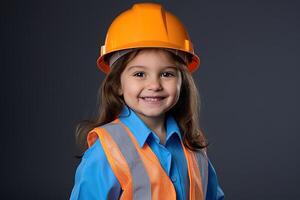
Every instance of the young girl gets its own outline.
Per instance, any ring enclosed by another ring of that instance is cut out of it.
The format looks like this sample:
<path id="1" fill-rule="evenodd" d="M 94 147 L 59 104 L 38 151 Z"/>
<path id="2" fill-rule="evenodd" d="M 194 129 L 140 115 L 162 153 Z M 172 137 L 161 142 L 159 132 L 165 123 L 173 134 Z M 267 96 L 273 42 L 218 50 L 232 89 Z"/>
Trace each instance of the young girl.
<path id="1" fill-rule="evenodd" d="M 194 53 L 193 46 L 183 25 L 175 16 L 163 9 L 161 5 L 150 3 L 139 3 L 119 15 L 112 23 L 107 33 L 105 44 L 101 49 L 101 54 L 97 61 L 99 68 L 107 74 L 101 88 L 101 102 L 97 119 L 79 124 L 77 131 L 77 139 L 83 147 L 84 154 L 76 172 L 75 182 L 70 199 L 123 199 L 150 200 L 171 199 L 209 200 L 224 199 L 224 194 L 218 183 L 216 173 L 206 154 L 207 140 L 198 125 L 198 114 L 199 110 L 198 93 L 191 74 L 199 65 L 199 58 Z"/>

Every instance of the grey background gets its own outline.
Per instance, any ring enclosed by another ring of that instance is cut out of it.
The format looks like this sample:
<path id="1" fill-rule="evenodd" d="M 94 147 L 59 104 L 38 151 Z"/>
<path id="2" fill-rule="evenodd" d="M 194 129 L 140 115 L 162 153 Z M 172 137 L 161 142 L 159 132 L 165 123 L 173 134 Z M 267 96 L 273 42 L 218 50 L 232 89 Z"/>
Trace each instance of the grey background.
<path id="1" fill-rule="evenodd" d="M 194 76 L 200 91 L 202 103 L 202 122 L 211 145 L 208 154 L 218 174 L 219 180 L 227 199 L 259 200 L 270 199 L 298 199 L 300 194 L 299 149 L 299 85 L 300 21 L 298 1 L 239 1 L 234 3 L 225 1 L 161 1 L 166 9 L 177 15 L 188 29 L 197 53 L 201 58 L 202 64 Z M 49 1 L 34 1 L 1 1 L 1 55 L 1 183 L 1 195 L 7 199 L 68 199 L 73 185 L 75 171 L 80 161 L 73 156 L 77 153 L 74 137 L 74 128 L 78 121 L 89 118 L 95 113 L 97 89 L 104 77 L 97 69 L 95 63 L 107 29 L 114 17 L 137 1 Z"/>

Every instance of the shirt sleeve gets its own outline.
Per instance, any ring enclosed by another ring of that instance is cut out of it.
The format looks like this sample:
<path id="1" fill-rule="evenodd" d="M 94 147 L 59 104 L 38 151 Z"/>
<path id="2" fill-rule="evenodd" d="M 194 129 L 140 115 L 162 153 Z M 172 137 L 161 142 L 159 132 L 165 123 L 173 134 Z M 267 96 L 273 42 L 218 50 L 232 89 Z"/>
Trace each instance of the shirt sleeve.
<path id="1" fill-rule="evenodd" d="M 208 180 L 207 191 L 206 200 L 223 200 L 224 198 L 224 193 L 219 184 L 218 181 L 217 175 L 215 169 L 209 159 L 208 161 Z"/>
<path id="2" fill-rule="evenodd" d="M 75 178 L 75 182 L 71 193 L 70 200 L 94 200 L 119 199 L 121 192 L 121 187 L 110 166 L 107 159 L 100 142 L 98 138 L 97 140 L 90 148 L 86 150 L 79 165 L 76 170 Z"/>

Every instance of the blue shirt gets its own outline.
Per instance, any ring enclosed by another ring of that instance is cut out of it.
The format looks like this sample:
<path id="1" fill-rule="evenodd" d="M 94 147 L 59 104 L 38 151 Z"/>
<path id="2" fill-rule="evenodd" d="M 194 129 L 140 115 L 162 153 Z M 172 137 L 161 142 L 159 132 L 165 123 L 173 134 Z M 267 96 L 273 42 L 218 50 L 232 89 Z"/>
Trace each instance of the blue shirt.
<path id="1" fill-rule="evenodd" d="M 171 179 L 176 191 L 177 200 L 182 200 L 189 199 L 189 181 L 187 164 L 181 144 L 182 139 L 178 125 L 173 116 L 169 115 L 166 118 L 166 140 L 165 145 L 160 144 L 160 139 L 139 117 L 134 111 L 125 105 L 119 117 L 120 121 L 126 125 L 130 129 L 137 141 L 140 147 L 147 143 L 160 161 L 161 165 L 167 174 Z M 78 199 L 82 200 L 85 199 L 91 200 L 96 199 L 100 200 L 109 199 L 119 199 L 121 192 L 121 187 L 110 166 L 100 142 L 99 138 L 84 154 L 75 174 L 75 183 L 70 198 L 71 200 Z M 208 178 L 207 195 L 206 200 L 221 200 L 224 198 L 224 194 L 218 183 L 217 176 L 215 171 L 210 161 L 209 160 L 208 173 Z"/>

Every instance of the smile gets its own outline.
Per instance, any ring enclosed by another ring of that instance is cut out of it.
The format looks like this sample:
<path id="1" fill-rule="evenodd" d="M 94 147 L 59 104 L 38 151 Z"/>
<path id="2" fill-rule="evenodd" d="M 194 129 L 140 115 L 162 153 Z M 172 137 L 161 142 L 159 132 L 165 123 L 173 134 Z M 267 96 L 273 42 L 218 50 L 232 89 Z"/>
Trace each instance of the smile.
<path id="1" fill-rule="evenodd" d="M 152 102 L 155 103 L 155 102 L 159 102 L 165 98 L 166 97 L 142 97 L 140 98 L 147 102 L 152 103 Z"/>

